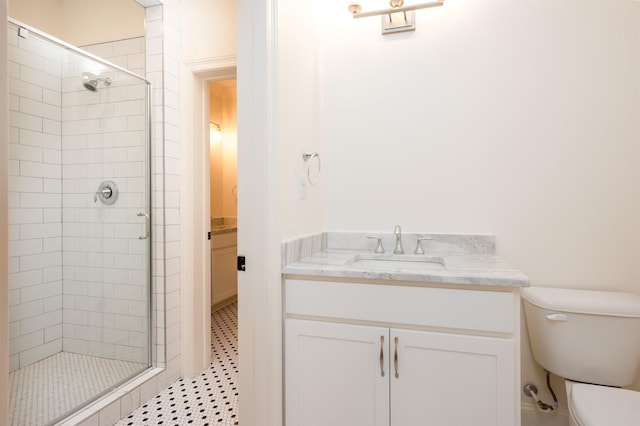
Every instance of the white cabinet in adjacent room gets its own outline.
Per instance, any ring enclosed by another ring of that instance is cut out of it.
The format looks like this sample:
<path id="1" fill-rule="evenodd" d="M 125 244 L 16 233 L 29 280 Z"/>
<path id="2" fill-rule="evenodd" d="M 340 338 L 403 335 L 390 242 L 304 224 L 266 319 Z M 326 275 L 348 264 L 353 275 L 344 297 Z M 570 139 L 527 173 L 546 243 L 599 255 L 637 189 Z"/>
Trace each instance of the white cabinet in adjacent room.
<path id="1" fill-rule="evenodd" d="M 212 306 L 231 298 L 237 295 L 237 232 L 231 232 L 212 236 L 211 265 L 211 290 Z"/>

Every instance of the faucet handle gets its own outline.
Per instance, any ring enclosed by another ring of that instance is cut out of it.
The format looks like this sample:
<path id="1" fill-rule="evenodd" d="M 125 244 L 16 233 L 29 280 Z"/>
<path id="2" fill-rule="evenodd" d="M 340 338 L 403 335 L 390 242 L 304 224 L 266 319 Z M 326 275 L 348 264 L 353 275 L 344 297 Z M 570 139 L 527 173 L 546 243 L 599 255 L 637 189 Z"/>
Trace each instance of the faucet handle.
<path id="1" fill-rule="evenodd" d="M 385 252 L 385 251 L 382 244 L 382 239 L 381 237 L 369 235 L 367 238 L 372 239 L 377 239 L 377 244 L 374 252 L 380 254 Z"/>
<path id="2" fill-rule="evenodd" d="M 434 239 L 431 236 L 427 235 L 418 234 L 417 237 L 417 243 L 416 247 L 414 251 L 414 254 L 420 255 L 425 253 L 423 248 L 422 245 L 422 241 L 425 240 L 430 240 Z"/>

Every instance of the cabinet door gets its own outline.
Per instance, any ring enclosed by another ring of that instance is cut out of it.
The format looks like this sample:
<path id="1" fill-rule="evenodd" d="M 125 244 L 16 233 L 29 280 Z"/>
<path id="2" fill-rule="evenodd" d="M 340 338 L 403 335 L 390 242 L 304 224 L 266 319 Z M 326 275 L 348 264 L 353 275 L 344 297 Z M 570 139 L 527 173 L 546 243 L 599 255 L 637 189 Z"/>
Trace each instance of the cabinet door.
<path id="1" fill-rule="evenodd" d="M 293 319 L 286 319 L 285 324 L 285 413 L 287 426 L 389 426 L 389 385 L 388 328 L 371 327 Z"/>
<path id="2" fill-rule="evenodd" d="M 514 356 L 513 341 L 508 339 L 391 329 L 390 337 L 391 375 L 391 426 L 398 426 L 512 426 L 519 423 L 519 412 L 517 420 L 513 385 L 514 375 Z M 397 378 L 394 361 L 397 353 Z"/>
<path id="3" fill-rule="evenodd" d="M 212 305 L 233 297 L 237 294 L 237 246 L 233 246 L 224 248 L 212 250 L 211 261 L 211 283 Z"/>

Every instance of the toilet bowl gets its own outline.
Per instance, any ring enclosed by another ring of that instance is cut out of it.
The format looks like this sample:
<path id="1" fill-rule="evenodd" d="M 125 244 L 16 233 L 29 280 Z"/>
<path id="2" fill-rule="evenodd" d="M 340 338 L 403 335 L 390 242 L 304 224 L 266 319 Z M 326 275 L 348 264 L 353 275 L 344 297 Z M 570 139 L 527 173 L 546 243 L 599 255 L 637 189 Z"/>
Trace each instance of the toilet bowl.
<path id="1" fill-rule="evenodd" d="M 565 384 L 569 408 L 570 426 L 640 426 L 640 392 L 617 388 L 590 384 L 578 383 L 566 380 Z"/>

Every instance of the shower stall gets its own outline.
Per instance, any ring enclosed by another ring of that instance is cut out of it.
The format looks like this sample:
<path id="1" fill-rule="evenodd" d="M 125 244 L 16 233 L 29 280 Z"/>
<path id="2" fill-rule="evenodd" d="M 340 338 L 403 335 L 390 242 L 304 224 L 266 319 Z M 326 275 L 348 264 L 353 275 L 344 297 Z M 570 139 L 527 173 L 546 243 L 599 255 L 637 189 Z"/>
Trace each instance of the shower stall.
<path id="1" fill-rule="evenodd" d="M 151 364 L 150 213 L 150 124 L 150 85 L 144 78 L 11 19 L 9 25 L 9 224 L 10 417 L 12 425 L 26 426 L 51 424 L 110 391 L 148 368 Z"/>

